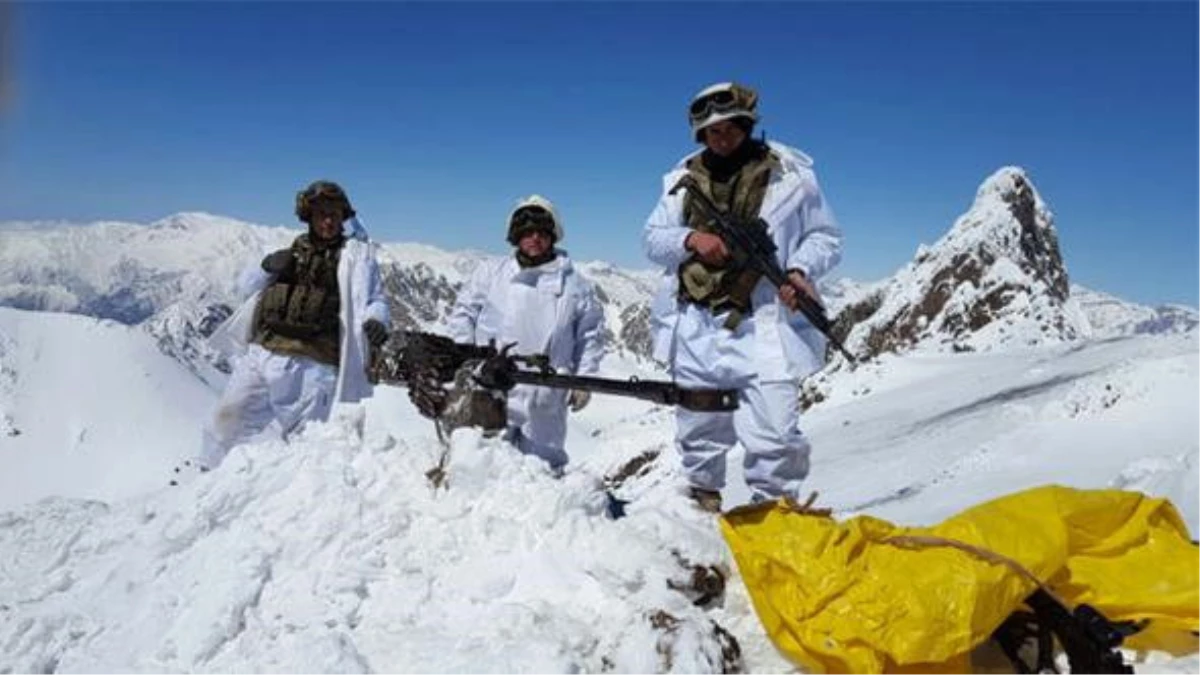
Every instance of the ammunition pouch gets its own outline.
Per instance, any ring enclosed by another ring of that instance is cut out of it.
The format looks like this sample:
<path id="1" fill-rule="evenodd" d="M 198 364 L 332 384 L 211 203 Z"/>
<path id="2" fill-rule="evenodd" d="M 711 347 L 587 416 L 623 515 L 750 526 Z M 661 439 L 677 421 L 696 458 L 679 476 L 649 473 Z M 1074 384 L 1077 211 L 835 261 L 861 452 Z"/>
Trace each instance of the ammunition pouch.
<path id="1" fill-rule="evenodd" d="M 729 265 L 721 267 L 709 265 L 697 259 L 691 259 L 679 267 L 679 296 L 682 301 L 704 306 L 715 314 L 730 312 L 724 324 L 725 329 L 735 330 L 745 316 L 752 311 L 751 295 L 761 276 L 761 272 L 752 268 Z"/>
<path id="2" fill-rule="evenodd" d="M 762 275 L 744 259 L 738 260 L 735 251 L 730 249 L 735 258 L 724 265 L 714 266 L 692 258 L 679 267 L 679 292 L 681 300 L 706 307 L 715 314 L 730 312 L 723 326 L 734 331 L 745 316 L 752 312 L 751 294 Z M 765 148 L 762 158 L 748 163 L 726 183 L 715 181 L 699 156 L 688 162 L 688 174 L 712 201 L 741 227 L 755 228 L 767 226 L 758 216 L 764 201 L 771 172 L 779 169 L 779 159 Z M 710 218 L 695 203 L 695 196 L 689 191 L 683 201 L 683 216 L 688 227 L 699 232 L 718 233 Z"/>
<path id="3" fill-rule="evenodd" d="M 306 235 L 301 235 L 291 246 L 294 264 L 287 274 L 280 275 L 263 292 L 258 305 L 255 326 L 258 338 L 276 336 L 306 342 L 337 343 L 340 332 L 339 320 L 340 304 L 336 274 L 338 255 L 324 256 L 315 249 Z"/>
<path id="4" fill-rule="evenodd" d="M 275 283 L 264 291 L 260 305 L 261 310 L 259 324 L 260 328 L 281 336 L 297 339 L 310 339 L 332 329 L 333 335 L 337 336 L 337 320 L 336 313 L 330 318 L 326 305 L 329 293 L 321 287 Z"/>

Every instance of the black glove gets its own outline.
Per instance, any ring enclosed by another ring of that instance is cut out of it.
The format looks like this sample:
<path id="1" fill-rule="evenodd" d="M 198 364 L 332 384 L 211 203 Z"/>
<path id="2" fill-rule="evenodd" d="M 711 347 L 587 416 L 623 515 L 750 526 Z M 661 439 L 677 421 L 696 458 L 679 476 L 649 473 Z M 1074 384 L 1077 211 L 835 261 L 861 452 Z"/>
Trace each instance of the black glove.
<path id="1" fill-rule="evenodd" d="M 387 341 L 389 336 L 387 328 L 380 322 L 374 319 L 367 319 L 362 326 L 363 330 L 371 346 L 375 347 L 379 347 Z"/>
<path id="2" fill-rule="evenodd" d="M 262 269 L 268 273 L 279 276 L 291 268 L 294 263 L 294 258 L 290 248 L 284 248 L 276 251 L 267 255 L 262 261 L 261 265 Z"/>

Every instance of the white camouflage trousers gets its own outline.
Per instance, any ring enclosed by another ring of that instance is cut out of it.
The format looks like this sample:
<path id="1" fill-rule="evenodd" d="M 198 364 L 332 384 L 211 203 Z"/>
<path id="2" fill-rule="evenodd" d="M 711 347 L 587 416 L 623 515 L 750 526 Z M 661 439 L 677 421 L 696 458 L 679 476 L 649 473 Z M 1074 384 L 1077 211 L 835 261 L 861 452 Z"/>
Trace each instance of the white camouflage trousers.
<path id="1" fill-rule="evenodd" d="M 542 443 L 534 440 L 525 434 L 521 427 L 513 426 L 508 426 L 504 435 L 504 439 L 511 443 L 523 454 L 536 456 L 548 463 L 551 469 L 557 472 L 561 472 L 569 459 L 561 443 Z"/>
<path id="2" fill-rule="evenodd" d="M 739 394 L 739 408 L 734 412 L 712 413 L 691 411 L 681 407 L 676 409 L 676 443 L 685 477 L 691 486 L 711 490 L 723 489 L 726 478 L 726 453 L 739 440 L 745 451 L 743 465 L 745 480 L 755 499 L 772 499 L 787 496 L 797 500 L 802 482 L 809 472 L 810 445 L 799 428 L 799 384 L 793 381 L 761 382 L 756 379 Z"/>
<path id="3" fill-rule="evenodd" d="M 261 432 L 273 421 L 277 421 L 285 439 L 309 420 L 326 421 L 330 412 L 338 373 L 334 367 L 308 358 L 274 353 L 252 343 L 245 354 L 236 364 L 213 416 L 203 433 L 201 453 L 198 459 L 202 466 L 211 469 L 220 464 L 231 449 Z"/>

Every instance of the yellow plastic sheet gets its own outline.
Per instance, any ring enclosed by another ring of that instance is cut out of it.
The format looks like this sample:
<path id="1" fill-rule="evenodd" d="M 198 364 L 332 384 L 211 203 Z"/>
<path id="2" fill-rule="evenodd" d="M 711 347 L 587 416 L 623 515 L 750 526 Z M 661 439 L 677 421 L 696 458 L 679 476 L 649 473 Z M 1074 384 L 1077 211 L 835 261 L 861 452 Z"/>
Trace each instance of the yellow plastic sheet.
<path id="1" fill-rule="evenodd" d="M 1196 631 L 1200 604 L 1200 555 L 1175 507 L 1166 500 L 1120 490 L 1082 490 L 1046 485 L 975 506 L 931 528 L 908 528 L 863 515 L 841 523 L 827 517 L 797 512 L 782 501 L 736 510 L 721 518 L 721 526 L 760 619 L 777 648 L 798 665 L 812 672 L 968 672 L 970 651 L 986 639 L 1037 586 L 1020 569 L 1027 570 L 1070 607 L 1087 602 L 1113 621 L 1150 619 L 1141 641 L 1152 640 L 1155 632 Z M 989 551 L 1018 563 L 1018 567 L 984 558 Z M 968 551 L 934 542 L 957 542 L 977 551 Z"/>

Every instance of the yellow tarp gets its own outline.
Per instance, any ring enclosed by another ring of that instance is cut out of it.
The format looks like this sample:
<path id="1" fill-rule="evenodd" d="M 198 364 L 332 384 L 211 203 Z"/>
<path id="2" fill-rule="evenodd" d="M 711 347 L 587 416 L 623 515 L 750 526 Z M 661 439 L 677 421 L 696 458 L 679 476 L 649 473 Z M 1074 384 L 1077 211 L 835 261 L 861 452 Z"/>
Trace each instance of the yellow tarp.
<path id="1" fill-rule="evenodd" d="M 781 501 L 733 511 L 721 518 L 721 527 L 761 621 L 777 648 L 798 665 L 813 672 L 968 672 L 970 654 L 1037 586 L 1008 565 L 982 560 L 977 554 L 945 546 L 902 546 L 884 541 L 897 536 L 932 536 L 992 551 L 1018 562 L 1070 607 L 1087 602 L 1113 621 L 1148 619 L 1152 621 L 1140 639 L 1153 639 L 1155 631 L 1197 630 L 1200 601 L 1200 555 L 1175 507 L 1168 501 L 1120 490 L 1080 490 L 1050 485 L 1010 495 L 973 507 L 931 528 L 902 527 L 865 515 L 844 522 L 796 511 Z"/>

